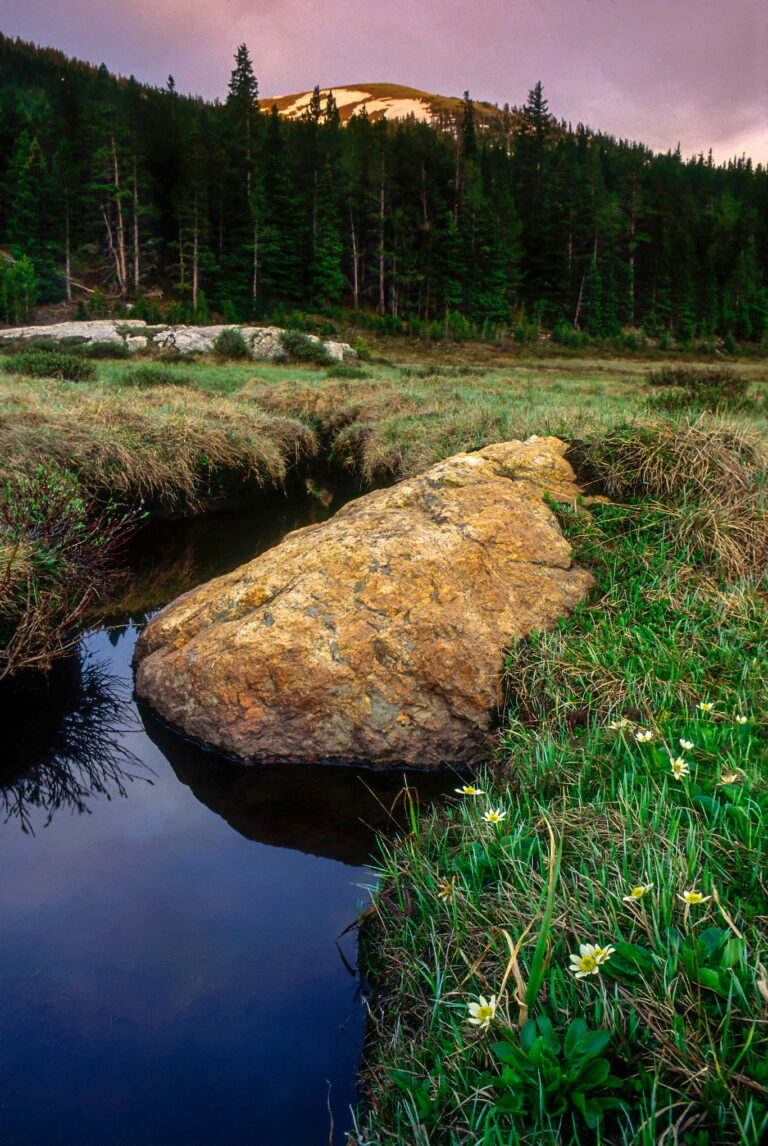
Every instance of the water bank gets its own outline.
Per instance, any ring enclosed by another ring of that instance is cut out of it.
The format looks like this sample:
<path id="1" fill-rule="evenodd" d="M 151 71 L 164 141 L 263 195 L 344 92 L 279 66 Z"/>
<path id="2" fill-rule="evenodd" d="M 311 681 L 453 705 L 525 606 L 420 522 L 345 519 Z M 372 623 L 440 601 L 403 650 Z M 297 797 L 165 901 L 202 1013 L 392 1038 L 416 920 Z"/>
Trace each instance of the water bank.
<path id="1" fill-rule="evenodd" d="M 323 767 L 251 770 L 197 748 L 169 731 L 132 703 L 130 662 L 135 639 L 148 614 L 182 587 L 224 570 L 323 510 L 313 498 L 277 517 L 250 512 L 163 527 L 161 536 L 143 538 L 129 591 L 107 603 L 75 655 L 59 663 L 48 681 L 27 677 L 0 697 L 8 741 L 0 790 L 6 818 L 0 837 L 6 948 L 0 980 L 0 1011 L 3 1023 L 3 1141 L 10 1146 L 39 1142 L 47 1146 L 163 1144 L 279 1140 L 291 1146 L 340 1146 L 350 1125 L 364 1018 L 352 933 L 337 939 L 367 901 L 376 828 L 387 832 L 406 809 L 398 795 L 405 777 Z M 455 780 L 408 775 L 426 803 Z"/>

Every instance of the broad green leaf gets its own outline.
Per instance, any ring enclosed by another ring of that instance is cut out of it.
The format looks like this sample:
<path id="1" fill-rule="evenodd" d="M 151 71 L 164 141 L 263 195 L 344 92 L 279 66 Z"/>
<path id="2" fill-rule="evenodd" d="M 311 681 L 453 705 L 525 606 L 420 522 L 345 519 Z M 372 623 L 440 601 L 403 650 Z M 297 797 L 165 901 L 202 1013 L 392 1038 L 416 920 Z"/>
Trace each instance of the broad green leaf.
<path id="1" fill-rule="evenodd" d="M 726 942 L 729 935 L 729 931 L 711 927 L 697 934 L 696 944 L 697 954 L 702 954 L 706 960 L 711 959 L 720 947 Z"/>
<path id="2" fill-rule="evenodd" d="M 573 1021 L 569 1026 L 564 1038 L 563 1045 L 563 1050 L 566 1057 L 570 1057 L 575 1043 L 579 1040 L 586 1034 L 588 1029 L 585 1020 L 578 1018 Z"/>
<path id="3" fill-rule="evenodd" d="M 728 994 L 727 986 L 722 975 L 716 971 L 710 968 L 701 968 L 691 977 L 702 986 L 719 994 L 724 995 Z"/>
<path id="4" fill-rule="evenodd" d="M 747 956 L 747 947 L 746 940 L 737 937 L 733 937 L 726 943 L 723 955 L 723 963 L 728 967 L 734 967 L 746 962 Z"/>
<path id="5" fill-rule="evenodd" d="M 604 1050 L 611 1040 L 611 1031 L 600 1030 L 598 1031 L 587 1031 L 583 1037 L 578 1040 L 570 1057 L 594 1057 L 600 1054 Z"/>
<path id="6" fill-rule="evenodd" d="M 610 1074 L 610 1064 L 607 1059 L 600 1058 L 591 1061 L 580 1071 L 577 1084 L 575 1089 L 582 1091 L 603 1084 Z"/>
<path id="7" fill-rule="evenodd" d="M 639 945 L 631 943 L 619 943 L 615 945 L 615 953 L 611 958 L 612 962 L 618 954 L 623 959 L 644 971 L 648 971 L 652 969 L 654 965 L 654 959 L 652 953 L 649 949 Z"/>

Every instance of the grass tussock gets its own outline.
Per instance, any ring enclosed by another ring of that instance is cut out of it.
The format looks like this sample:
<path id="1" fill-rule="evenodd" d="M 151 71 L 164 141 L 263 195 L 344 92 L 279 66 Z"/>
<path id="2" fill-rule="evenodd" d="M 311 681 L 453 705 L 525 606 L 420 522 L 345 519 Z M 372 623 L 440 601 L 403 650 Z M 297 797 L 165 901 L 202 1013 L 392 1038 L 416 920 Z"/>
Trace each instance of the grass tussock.
<path id="1" fill-rule="evenodd" d="M 192 375 L 175 365 L 142 364 L 126 370 L 119 380 L 122 385 L 145 389 L 156 387 L 179 386 L 188 386 L 192 384 L 193 379 Z"/>
<path id="2" fill-rule="evenodd" d="M 269 411 L 289 415 L 310 422 L 329 438 L 333 460 L 369 482 L 407 477 L 459 451 L 479 449 L 493 441 L 551 433 L 572 437 L 606 428 L 612 419 L 642 408 L 642 390 L 638 382 L 595 379 L 586 384 L 564 376 L 539 377 L 528 371 L 488 375 L 458 367 L 394 372 L 377 367 L 375 376 L 365 379 L 335 378 L 303 381 L 254 379 L 242 393 Z"/>
<path id="3" fill-rule="evenodd" d="M 228 474 L 263 485 L 279 485 L 294 462 L 317 449 L 314 431 L 294 419 L 266 413 L 233 399 L 214 397 L 203 392 L 175 387 L 149 388 L 139 402 L 127 391 L 90 388 L 86 390 L 53 384 L 43 390 L 31 384 L 16 386 L 11 395 L 5 394 L 0 425 L 0 479 L 15 478 L 35 471 L 40 464 L 49 464 L 75 474 L 84 487 L 96 493 L 135 503 L 145 501 L 172 508 L 218 495 Z"/>
<path id="4" fill-rule="evenodd" d="M 411 834 L 382 850 L 382 882 L 362 933 L 362 952 L 375 986 L 363 1085 L 364 1109 L 353 1141 L 370 1146 L 409 1141 L 432 1146 L 589 1143 L 760 1146 L 768 1132 L 768 886 L 764 853 L 768 836 L 768 646 L 765 553 L 730 523 L 734 514 L 762 522 L 765 457 L 758 442 L 730 428 L 699 423 L 681 427 L 624 427 L 580 448 L 592 475 L 625 501 L 594 506 L 591 517 L 561 505 L 558 512 L 577 559 L 596 573 L 596 595 L 550 633 L 534 634 L 509 653 L 508 702 L 494 760 L 450 805 L 420 818 L 414 809 Z M 715 500 L 730 543 L 703 543 L 679 518 L 700 500 Z"/>
<path id="5" fill-rule="evenodd" d="M 768 452 L 764 438 L 736 425 L 705 417 L 692 422 L 659 422 L 621 427 L 575 451 L 575 455 L 591 477 L 613 501 L 641 505 L 667 519 L 664 542 L 689 552 L 694 560 L 714 563 L 728 576 L 744 576 L 752 572 L 760 575 L 768 562 Z"/>
<path id="6" fill-rule="evenodd" d="M 749 378 L 728 367 L 702 367 L 668 364 L 649 374 L 647 380 L 650 387 L 663 388 L 662 392 L 653 395 L 649 403 L 652 409 L 669 413 L 692 411 L 727 412 L 751 411 L 755 408 L 756 400 L 751 394 Z"/>

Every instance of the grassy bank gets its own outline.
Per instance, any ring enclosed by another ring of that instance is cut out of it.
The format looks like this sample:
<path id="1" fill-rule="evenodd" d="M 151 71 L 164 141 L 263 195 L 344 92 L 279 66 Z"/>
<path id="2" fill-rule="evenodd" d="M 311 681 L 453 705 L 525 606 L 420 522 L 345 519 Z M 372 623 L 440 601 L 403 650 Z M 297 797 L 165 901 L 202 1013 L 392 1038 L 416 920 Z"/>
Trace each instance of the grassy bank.
<path id="1" fill-rule="evenodd" d="M 76 640 L 78 622 L 108 588 L 120 563 L 119 551 L 130 529 L 146 517 L 194 513 L 225 504 L 234 496 L 257 496 L 260 490 L 281 486 L 293 466 L 318 449 L 314 431 L 296 420 L 267 413 L 252 404 L 197 388 L 182 368 L 124 366 L 122 375 L 112 362 L 100 363 L 96 378 L 79 382 L 6 373 L 0 382 L 0 678 L 30 668 L 45 669 Z"/>
<path id="2" fill-rule="evenodd" d="M 534 636 L 509 652 L 507 709 L 494 756 L 471 790 L 422 819 L 414 809 L 412 833 L 383 851 L 381 885 L 363 932 L 362 955 L 374 983 L 358 1146 L 512 1146 L 516 1143 L 760 1144 L 768 1130 L 768 892 L 764 855 L 768 809 L 766 714 L 768 692 L 765 366 L 738 366 L 742 388 L 730 384 L 729 424 L 701 412 L 724 391 L 693 374 L 651 386 L 645 361 L 516 361 L 512 364 L 381 362 L 321 369 L 247 364 L 96 362 L 94 377 L 76 383 L 7 373 L 0 382 L 0 509 L 0 638 L 6 663 L 40 665 L 71 638 L 74 623 L 101 589 L 126 523 L 123 507 L 195 511 L 250 485 L 254 493 L 323 465 L 368 482 L 400 478 L 452 453 L 535 432 L 569 437 L 581 475 L 612 500 L 590 512 L 556 509 L 579 562 L 595 571 L 594 597 L 551 633 Z"/>
<path id="3" fill-rule="evenodd" d="M 509 703 L 493 761 L 453 803 L 414 821 L 412 834 L 383 849 L 381 886 L 363 929 L 362 954 L 374 985 L 363 1087 L 365 1107 L 354 1142 L 510 1146 L 516 1143 L 760 1144 L 768 1133 L 768 883 L 764 856 L 768 828 L 768 695 L 766 453 L 761 441 L 712 423 L 629 428 L 580 446 L 580 466 L 615 500 L 587 515 L 558 507 L 577 560 L 595 570 L 595 596 L 552 632 L 534 636 L 509 653 Z"/>
<path id="4" fill-rule="evenodd" d="M 61 479 L 73 493 L 69 513 L 89 505 L 84 535 L 95 526 L 94 514 L 110 504 L 148 516 L 193 515 L 283 487 L 290 477 L 351 476 L 363 486 L 412 474 L 455 452 L 480 448 L 490 442 L 542 432 L 585 439 L 618 422 L 645 416 L 660 396 L 648 383 L 648 362 L 626 359 L 511 358 L 501 364 L 495 347 L 485 357 L 497 364 L 458 362 L 460 347 L 443 347 L 451 359 L 417 364 L 386 359 L 325 367 L 303 363 L 278 365 L 210 360 L 87 359 L 51 348 L 0 357 L 0 499 L 7 508 L 15 505 L 22 483 Z M 14 617 L 31 618 L 20 629 L 59 634 L 49 647 L 59 648 L 73 615 L 98 597 L 105 569 L 70 547 L 63 562 L 55 539 L 40 528 L 33 497 L 26 527 L 18 515 L 0 529 L 0 612 L 3 622 L 0 649 L 14 636 Z M 742 389 L 750 393 L 747 414 L 754 423 L 766 426 L 766 370 L 759 362 L 735 367 Z M 83 591 L 74 610 L 63 587 L 77 582 Z M 107 552 L 107 523 L 100 520 L 98 533 Z M 40 624 L 47 609 L 51 624 Z"/>

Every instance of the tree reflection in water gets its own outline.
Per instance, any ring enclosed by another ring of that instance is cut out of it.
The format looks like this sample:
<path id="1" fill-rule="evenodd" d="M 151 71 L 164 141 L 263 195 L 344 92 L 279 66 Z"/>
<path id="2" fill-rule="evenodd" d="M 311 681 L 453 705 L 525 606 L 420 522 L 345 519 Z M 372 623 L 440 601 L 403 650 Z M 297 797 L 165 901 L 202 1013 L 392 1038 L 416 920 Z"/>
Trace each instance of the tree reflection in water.
<path id="1" fill-rule="evenodd" d="M 39 825 L 38 810 L 48 814 L 42 824 L 46 826 L 61 807 L 80 814 L 90 812 L 89 802 L 95 797 L 110 799 L 127 795 L 127 785 L 138 778 L 150 783 L 149 770 L 122 741 L 123 736 L 137 727 L 126 687 L 101 663 L 81 652 L 58 665 L 47 681 L 33 676 L 0 693 L 0 719 L 6 729 L 12 730 L 0 766 L 0 811 L 6 821 L 17 818 L 23 831 L 34 833 L 33 823 Z"/>

